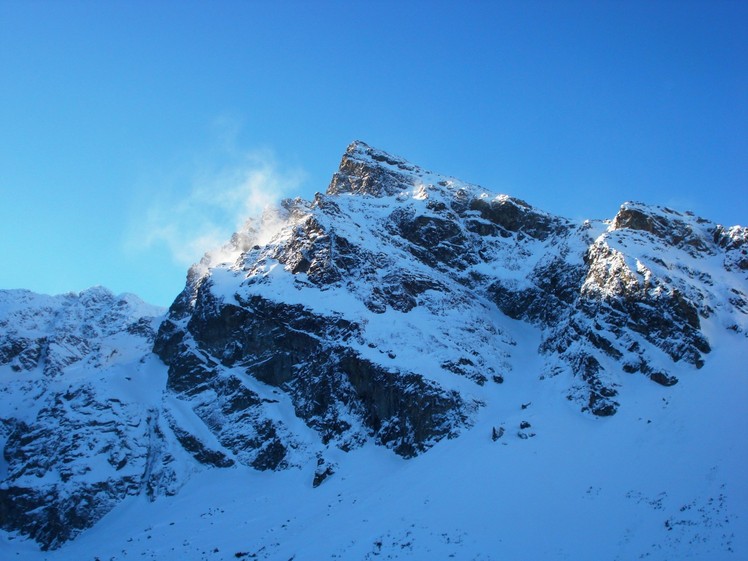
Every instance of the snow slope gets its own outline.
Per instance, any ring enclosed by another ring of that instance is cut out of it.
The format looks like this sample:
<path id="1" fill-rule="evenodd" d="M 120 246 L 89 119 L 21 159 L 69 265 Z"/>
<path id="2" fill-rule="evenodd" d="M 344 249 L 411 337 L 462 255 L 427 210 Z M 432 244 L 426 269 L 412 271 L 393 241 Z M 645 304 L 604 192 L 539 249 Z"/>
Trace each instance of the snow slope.
<path id="1" fill-rule="evenodd" d="M 312 489 L 313 466 L 279 472 L 259 472 L 244 467 L 202 472 L 175 495 L 152 503 L 141 496 L 129 498 L 91 530 L 54 552 L 41 553 L 35 544 L 7 534 L 1 545 L 8 560 L 17 553 L 24 559 L 270 559 L 274 560 L 365 559 L 599 560 L 604 559 L 742 559 L 748 551 L 748 486 L 743 473 L 748 454 L 744 438 L 748 425 L 742 411 L 747 395 L 741 335 L 726 336 L 707 366 L 686 382 L 670 388 L 656 386 L 644 379 L 631 378 L 629 407 L 605 420 L 584 417 L 558 400 L 554 386 L 530 376 L 504 385 L 494 404 L 482 409 L 475 426 L 457 439 L 443 441 L 419 457 L 406 461 L 373 444 L 336 456 L 337 476 Z M 518 344 L 529 350 L 516 366 L 529 370 L 541 367 L 531 348 L 539 341 L 536 330 L 518 325 Z M 535 436 L 524 440 L 518 436 L 520 422 L 528 421 Z M 505 433 L 495 442 L 491 437 L 490 427 L 505 427 Z"/>

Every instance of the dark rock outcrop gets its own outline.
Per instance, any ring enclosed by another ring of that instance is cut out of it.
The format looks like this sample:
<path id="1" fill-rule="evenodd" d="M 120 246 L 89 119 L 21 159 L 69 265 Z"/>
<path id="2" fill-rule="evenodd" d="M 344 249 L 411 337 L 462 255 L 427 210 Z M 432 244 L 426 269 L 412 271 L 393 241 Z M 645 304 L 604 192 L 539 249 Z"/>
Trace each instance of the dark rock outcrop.
<path id="1" fill-rule="evenodd" d="M 53 549 L 90 527 L 125 497 L 142 493 L 152 499 L 159 494 L 173 494 L 176 490 L 176 474 L 171 465 L 175 460 L 166 447 L 157 409 L 143 410 L 134 404 L 128 404 L 112 398 L 102 401 L 91 386 L 80 386 L 72 390 L 49 394 L 34 421 L 29 424 L 20 421 L 9 434 L 3 453 L 8 466 L 8 473 L 0 490 L 0 519 L 3 529 L 20 531 L 38 541 L 44 549 Z"/>
<path id="2" fill-rule="evenodd" d="M 193 408 L 226 447 L 239 454 L 239 444 L 246 451 L 267 449 L 270 439 L 274 458 L 258 463 L 251 454 L 244 461 L 254 467 L 273 469 L 286 466 L 286 452 L 294 443 L 286 428 L 263 413 L 268 404 L 244 385 L 237 376 L 226 376 L 225 369 L 240 369 L 245 375 L 288 394 L 296 415 L 318 432 L 323 443 L 334 442 L 344 450 L 356 445 L 368 436 L 408 458 L 424 450 L 430 442 L 455 434 L 457 427 L 465 422 L 464 402 L 456 392 L 448 392 L 414 373 L 389 371 L 357 354 L 347 346 L 350 342 L 361 337 L 360 326 L 339 316 L 315 314 L 302 306 L 276 302 L 257 296 L 237 298 L 230 305 L 217 299 L 211 290 L 212 282 L 207 278 L 197 292 L 193 314 L 185 326 L 186 332 L 180 345 L 173 349 L 165 341 L 173 338 L 171 323 L 165 322 L 155 347 L 169 367 L 168 387 L 193 403 L 200 403 L 200 396 L 207 391 L 217 397 L 223 417 L 217 423 L 215 396 L 210 407 L 197 405 Z M 225 426 L 242 427 L 240 442 L 223 438 Z M 204 360 L 205 355 L 216 358 L 213 362 Z M 245 436 L 254 433 L 261 436 L 253 439 Z"/>
<path id="3" fill-rule="evenodd" d="M 179 483 L 173 455 L 162 426 L 160 408 L 127 399 L 124 389 L 152 344 L 160 311 L 128 295 L 118 297 L 99 287 L 81 293 L 52 297 L 21 291 L 0 291 L 0 325 L 0 367 L 10 368 L 0 395 L 4 407 L 0 408 L 4 467 L 0 489 L 0 527 L 32 537 L 45 549 L 54 549 L 91 526 L 127 496 L 143 494 L 150 498 L 175 493 Z"/>

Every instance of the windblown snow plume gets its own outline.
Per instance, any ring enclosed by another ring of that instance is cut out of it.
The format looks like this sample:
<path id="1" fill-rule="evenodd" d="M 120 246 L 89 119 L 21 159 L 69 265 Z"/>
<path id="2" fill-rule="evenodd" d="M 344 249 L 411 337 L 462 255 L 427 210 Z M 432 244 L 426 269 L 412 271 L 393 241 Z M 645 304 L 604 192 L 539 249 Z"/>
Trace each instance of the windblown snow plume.
<path id="1" fill-rule="evenodd" d="M 188 187 L 176 189 L 179 194 L 154 188 L 155 192 L 159 194 L 146 209 L 145 214 L 132 229 L 129 245 L 146 248 L 160 244 L 167 247 L 175 262 L 186 266 L 196 262 L 205 252 L 212 252 L 220 262 L 225 240 L 234 232 L 245 230 L 247 217 L 257 217 L 267 211 L 271 215 L 275 206 L 281 198 L 297 189 L 303 178 L 303 173 L 299 171 L 285 171 L 280 168 L 271 154 L 258 152 L 242 156 L 240 163 L 227 169 L 197 173 L 185 181 Z M 269 220 L 263 219 L 259 222 L 265 227 L 272 227 Z"/>

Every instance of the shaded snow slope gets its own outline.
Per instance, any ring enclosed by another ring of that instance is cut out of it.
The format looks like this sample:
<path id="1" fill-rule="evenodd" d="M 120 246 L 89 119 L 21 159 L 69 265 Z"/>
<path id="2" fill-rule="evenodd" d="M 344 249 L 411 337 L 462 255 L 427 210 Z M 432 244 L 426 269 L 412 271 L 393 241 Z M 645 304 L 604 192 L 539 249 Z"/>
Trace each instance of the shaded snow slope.
<path id="1" fill-rule="evenodd" d="M 83 292 L 52 297 L 21 291 L 0 291 L 0 405 L 0 437 L 4 453 L 0 469 L 0 526 L 7 530 L 18 530 L 35 538 L 43 547 L 57 547 L 97 521 L 124 497 L 143 493 L 149 496 L 175 491 L 177 468 L 160 431 L 160 395 L 164 380 L 163 368 L 149 351 L 164 310 L 146 304 L 131 295 L 116 296 L 100 286 Z"/>
<path id="2" fill-rule="evenodd" d="M 310 561 L 332 559 L 574 560 L 683 559 L 738 560 L 748 552 L 748 490 L 743 473 L 748 454 L 742 436 L 748 428 L 741 408 L 748 397 L 739 349 L 744 347 L 739 335 L 731 334 L 714 351 L 714 358 L 690 381 L 667 388 L 636 377 L 621 395 L 631 404 L 616 415 L 602 420 L 581 416 L 558 399 L 556 382 L 529 377 L 489 388 L 495 399 L 478 414 L 475 426 L 454 440 L 444 440 L 416 459 L 404 460 L 372 444 L 334 456 L 337 472 L 316 489 L 312 485 L 315 462 L 293 471 L 261 472 L 242 467 L 201 472 L 174 496 L 151 503 L 140 497 L 130 497 L 92 529 L 56 552 L 40 553 L 33 543 L 5 537 L 0 549 L 29 560 L 86 559 L 249 559 Z M 539 342 L 536 330 L 517 326 L 518 344 L 528 349 Z M 529 352 L 517 366 L 533 369 L 543 365 Z M 505 429 L 500 439 L 492 440 L 491 427 Z"/>

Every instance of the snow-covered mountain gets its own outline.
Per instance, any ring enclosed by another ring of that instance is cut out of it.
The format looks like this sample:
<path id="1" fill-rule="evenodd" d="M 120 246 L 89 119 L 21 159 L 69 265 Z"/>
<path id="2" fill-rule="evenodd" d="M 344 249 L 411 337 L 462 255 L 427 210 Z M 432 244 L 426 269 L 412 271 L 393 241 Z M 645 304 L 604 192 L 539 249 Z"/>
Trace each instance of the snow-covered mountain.
<path id="1" fill-rule="evenodd" d="M 163 385 L 160 365 L 155 369 L 150 349 L 164 310 L 147 305 L 132 295 L 116 297 L 104 288 L 94 288 L 81 293 L 52 297 L 21 291 L 0 291 L 0 363 L 2 367 L 0 430 L 4 450 L 0 471 L 0 522 L 6 530 L 16 530 L 35 539 L 45 547 L 56 547 L 90 526 L 128 495 L 153 494 L 156 486 L 165 493 L 172 492 L 173 471 L 161 459 L 168 454 L 158 433 L 161 388 L 157 379 L 147 379 L 156 374 Z"/>
<path id="2" fill-rule="evenodd" d="M 748 555 L 748 487 L 742 474 L 748 455 L 744 406 L 748 393 L 748 227 L 725 228 L 690 213 L 626 202 L 611 220 L 572 221 L 537 210 L 524 201 L 430 172 L 358 141 L 350 145 L 327 191 L 310 201 L 291 199 L 251 221 L 224 246 L 190 269 L 185 288 L 165 314 L 130 296 L 116 297 L 102 288 L 55 298 L 18 291 L 0 292 L 0 427 L 5 456 L 0 467 L 0 524 L 5 532 L 0 548 L 32 558 L 301 559 L 741 559 Z"/>

